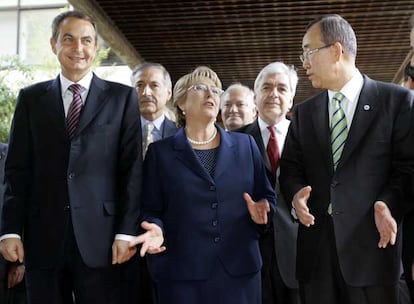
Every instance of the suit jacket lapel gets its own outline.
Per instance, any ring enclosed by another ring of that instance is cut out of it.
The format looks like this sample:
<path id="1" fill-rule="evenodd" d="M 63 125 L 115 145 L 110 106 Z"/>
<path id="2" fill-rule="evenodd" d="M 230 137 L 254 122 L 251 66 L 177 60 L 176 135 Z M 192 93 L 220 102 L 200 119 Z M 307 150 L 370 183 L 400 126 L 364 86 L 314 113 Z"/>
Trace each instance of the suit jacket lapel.
<path id="1" fill-rule="evenodd" d="M 187 140 L 184 128 L 180 128 L 174 136 L 173 147 L 176 152 L 177 158 L 186 166 L 191 170 L 201 177 L 213 183 L 214 183 L 211 177 L 204 168 L 200 162 L 197 156 Z"/>
<path id="2" fill-rule="evenodd" d="M 109 98 L 108 94 L 105 94 L 107 89 L 107 84 L 103 80 L 99 78 L 94 75 L 92 79 L 91 85 L 89 91 L 84 107 L 82 111 L 78 127 L 76 131 L 76 135 L 82 132 L 82 131 L 92 120 L 102 108 Z"/>
<path id="3" fill-rule="evenodd" d="M 45 105 L 39 105 L 44 108 L 47 116 L 48 114 L 48 119 L 52 121 L 56 125 L 57 129 L 56 130 L 67 136 L 65 116 L 63 103 L 61 91 L 61 87 L 59 77 L 55 78 L 57 79 L 52 80 L 49 84 L 46 89 L 45 95 L 41 97 L 41 101 L 39 101 Z"/>
<path id="4" fill-rule="evenodd" d="M 175 134 L 177 130 L 175 123 L 167 118 L 165 118 L 164 122 L 162 138 L 165 138 L 171 136 Z"/>
<path id="5" fill-rule="evenodd" d="M 377 87 L 374 81 L 365 76 L 364 77 L 364 84 L 361 91 L 356 108 L 352 122 L 340 161 L 338 165 L 337 172 L 342 166 L 350 157 L 352 153 L 359 144 L 363 137 L 367 134 L 367 130 L 373 121 L 376 116 L 378 109 L 378 103 L 379 95 Z"/>
<path id="6" fill-rule="evenodd" d="M 312 116 L 317 143 L 316 144 L 320 147 L 323 158 L 329 160 L 325 163 L 328 170 L 333 171 L 332 149 L 331 146 L 330 139 L 329 122 L 328 103 L 329 98 L 327 92 L 317 95 L 314 105 L 315 108 L 312 112 Z"/>
<path id="7" fill-rule="evenodd" d="M 260 129 L 257 118 L 253 123 L 248 126 L 245 133 L 252 135 L 259 149 L 265 164 L 266 168 L 270 173 L 271 171 L 271 167 L 269 159 L 267 153 L 266 148 L 264 144 Z"/>

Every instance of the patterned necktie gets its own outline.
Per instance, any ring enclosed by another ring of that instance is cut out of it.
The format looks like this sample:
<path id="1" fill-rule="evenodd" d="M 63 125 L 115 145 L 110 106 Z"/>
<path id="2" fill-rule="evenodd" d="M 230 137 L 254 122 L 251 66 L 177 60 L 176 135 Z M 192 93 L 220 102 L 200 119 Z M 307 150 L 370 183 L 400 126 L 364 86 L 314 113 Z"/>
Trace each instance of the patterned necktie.
<path id="1" fill-rule="evenodd" d="M 347 138 L 348 132 L 347 124 L 345 114 L 341 106 L 341 102 L 345 97 L 342 93 L 338 92 L 334 96 L 332 100 L 332 104 L 333 114 L 331 120 L 331 137 L 332 153 L 334 169 L 335 171 L 341 157 L 345 142 Z M 332 215 L 332 203 L 330 203 L 327 210 L 328 214 Z"/>
<path id="2" fill-rule="evenodd" d="M 270 135 L 269 140 L 267 146 L 267 153 L 271 166 L 273 176 L 276 177 L 276 173 L 279 163 L 279 158 L 280 158 L 279 154 L 279 150 L 274 126 L 268 126 L 269 132 L 270 130 Z"/>
<path id="3" fill-rule="evenodd" d="M 149 145 L 149 144 L 153 142 L 154 141 L 154 137 L 152 133 L 152 132 L 154 128 L 154 124 L 152 122 L 148 122 L 144 127 L 143 145 L 142 152 L 143 150 L 143 157 L 144 159 Z"/>
<path id="4" fill-rule="evenodd" d="M 332 100 L 332 106 L 333 112 L 331 120 L 331 131 L 330 129 L 331 137 L 332 153 L 334 169 L 335 171 L 341 157 L 342 153 L 348 133 L 347 123 L 346 119 L 345 114 L 341 106 L 341 101 L 346 97 L 342 93 L 338 92 L 334 96 Z"/>
<path id="5" fill-rule="evenodd" d="M 73 96 L 73 99 L 70 105 L 67 116 L 66 121 L 67 129 L 70 140 L 72 140 L 75 134 L 80 118 L 80 114 L 83 106 L 81 96 L 82 86 L 78 84 L 71 84 L 68 89 L 72 92 Z"/>

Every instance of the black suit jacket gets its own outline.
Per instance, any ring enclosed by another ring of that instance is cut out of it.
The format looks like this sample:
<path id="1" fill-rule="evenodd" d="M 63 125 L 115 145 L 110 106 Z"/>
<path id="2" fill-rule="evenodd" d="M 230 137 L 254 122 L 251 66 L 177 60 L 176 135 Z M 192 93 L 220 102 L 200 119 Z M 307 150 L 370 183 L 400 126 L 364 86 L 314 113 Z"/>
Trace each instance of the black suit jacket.
<path id="1" fill-rule="evenodd" d="M 137 231 L 137 219 L 139 215 L 139 203 L 142 164 L 140 139 L 141 135 L 136 93 L 133 88 L 100 79 L 94 75 L 74 139 L 69 141 L 65 124 L 65 118 L 59 78 L 22 89 L 19 95 L 12 125 L 5 174 L 7 184 L 1 229 L 1 234 L 11 233 L 24 234 L 25 260 L 28 267 L 39 268 L 47 268 L 54 267 L 62 257 L 67 212 L 71 213 L 74 233 L 83 261 L 90 267 L 103 267 L 111 264 L 111 247 L 116 233 L 135 235 Z"/>
<path id="2" fill-rule="evenodd" d="M 353 286 L 383 285 L 396 283 L 399 277 L 400 267 L 400 232 L 397 238 L 397 245 L 382 249 L 378 248 L 379 235 L 374 222 L 374 202 L 378 200 L 385 201 L 399 221 L 403 204 L 404 187 L 413 169 L 412 106 L 414 100 L 413 96 L 408 90 L 395 85 L 374 81 L 364 75 L 364 82 L 341 159 L 335 172 L 333 168 L 329 129 L 328 96 L 326 90 L 295 107 L 281 161 L 280 185 L 287 201 L 291 201 L 297 191 L 307 185 L 313 186 L 308 205 L 310 211 L 315 217 L 315 224 L 309 228 L 299 224 L 298 240 L 297 273 L 299 280 L 308 281 L 314 268 L 319 252 L 321 232 L 326 226 L 328 204 L 332 201 L 333 211 L 332 217 L 340 268 L 346 283 Z"/>
<path id="3" fill-rule="evenodd" d="M 240 132 L 252 135 L 255 140 L 264 161 L 266 169 L 266 173 L 271 184 L 275 187 L 275 191 L 277 195 L 278 201 L 275 214 L 273 218 L 274 244 L 277 259 L 277 263 L 283 282 L 290 288 L 298 288 L 298 283 L 295 277 L 296 259 L 296 248 L 298 223 L 294 222 L 290 214 L 290 207 L 281 195 L 280 188 L 272 173 L 270 164 L 257 119 L 252 123 L 235 130 L 236 132 Z"/>
<path id="4" fill-rule="evenodd" d="M 1 220 L 2 208 L 3 204 L 4 188 L 5 188 L 4 183 L 4 172 L 5 162 L 7 151 L 7 145 L 3 143 L 0 143 L 0 222 Z M 7 271 L 6 267 L 7 263 L 0 254 L 0 283 L 4 283 L 6 281 L 7 277 Z M 0 292 L 0 298 L 1 300 L 3 295 L 4 297 L 6 287 L 2 285 L 1 284 L 0 289 L 3 289 Z"/>

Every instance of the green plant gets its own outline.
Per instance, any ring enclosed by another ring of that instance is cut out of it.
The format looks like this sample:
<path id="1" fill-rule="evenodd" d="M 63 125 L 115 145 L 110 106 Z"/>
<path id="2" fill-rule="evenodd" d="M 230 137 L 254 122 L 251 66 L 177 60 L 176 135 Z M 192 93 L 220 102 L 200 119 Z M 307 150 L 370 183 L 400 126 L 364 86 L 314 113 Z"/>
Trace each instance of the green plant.
<path id="1" fill-rule="evenodd" d="M 0 56 L 0 142 L 7 142 L 12 118 L 14 112 L 17 96 L 19 89 L 33 82 L 33 77 L 32 68 L 27 65 L 16 56 Z"/>

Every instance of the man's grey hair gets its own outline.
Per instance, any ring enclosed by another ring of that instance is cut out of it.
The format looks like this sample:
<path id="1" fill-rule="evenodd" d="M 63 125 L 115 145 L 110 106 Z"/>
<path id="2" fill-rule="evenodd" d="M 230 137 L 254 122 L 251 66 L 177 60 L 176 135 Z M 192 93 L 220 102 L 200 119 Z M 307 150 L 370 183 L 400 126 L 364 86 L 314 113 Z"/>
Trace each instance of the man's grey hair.
<path id="1" fill-rule="evenodd" d="M 150 62 L 144 62 L 135 67 L 132 72 L 131 77 L 131 82 L 132 86 L 135 86 L 137 81 L 137 75 L 143 70 L 151 67 L 156 68 L 162 71 L 163 72 L 164 84 L 167 88 L 171 90 L 172 88 L 172 84 L 171 77 L 169 73 L 165 67 L 162 64 Z"/>
<path id="2" fill-rule="evenodd" d="M 288 65 L 282 62 L 273 62 L 264 67 L 259 73 L 255 81 L 254 86 L 254 90 L 256 94 L 258 94 L 264 77 L 270 74 L 285 74 L 289 77 L 290 89 L 293 98 L 295 96 L 297 84 L 298 84 L 298 76 L 296 71 L 293 65 Z"/>
<path id="3" fill-rule="evenodd" d="M 254 92 L 247 86 L 239 82 L 234 82 L 236 83 L 233 83 L 225 90 L 221 96 L 220 107 L 222 107 L 224 102 L 229 94 L 230 91 L 234 89 L 245 89 L 247 92 L 246 97 L 251 99 L 253 102 L 254 104 Z"/>

